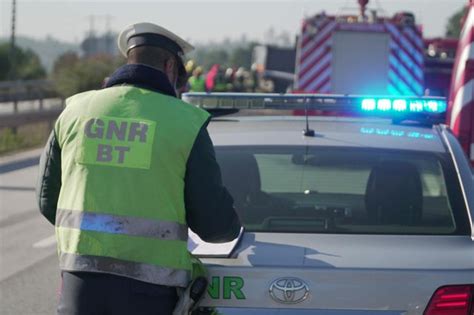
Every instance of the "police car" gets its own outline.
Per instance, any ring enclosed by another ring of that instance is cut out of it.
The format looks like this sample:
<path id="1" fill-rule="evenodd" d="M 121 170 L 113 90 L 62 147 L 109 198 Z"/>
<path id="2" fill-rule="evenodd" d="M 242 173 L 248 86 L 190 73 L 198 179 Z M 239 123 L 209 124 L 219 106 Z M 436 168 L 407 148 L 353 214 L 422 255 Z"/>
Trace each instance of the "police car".
<path id="1" fill-rule="evenodd" d="M 471 315 L 474 310 L 474 187 L 470 165 L 460 145 L 447 127 L 437 123 L 444 119 L 446 101 L 440 98 L 407 98 L 322 95 L 222 94 L 189 93 L 184 95 L 183 100 L 217 114 L 208 127 L 214 143 L 224 182 L 234 198 L 244 229 L 238 239 L 230 243 L 214 245 L 204 243 L 192 233 L 188 247 L 206 266 L 209 272 L 209 286 L 207 294 L 195 314 L 380 314 Z"/>

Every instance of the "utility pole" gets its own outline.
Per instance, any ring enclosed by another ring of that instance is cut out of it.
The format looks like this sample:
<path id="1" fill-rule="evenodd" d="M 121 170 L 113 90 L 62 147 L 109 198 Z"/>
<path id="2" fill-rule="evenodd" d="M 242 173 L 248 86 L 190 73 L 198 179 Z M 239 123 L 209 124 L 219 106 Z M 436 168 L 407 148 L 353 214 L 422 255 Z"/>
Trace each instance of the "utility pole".
<path id="1" fill-rule="evenodd" d="M 106 34 L 111 34 L 111 21 L 113 17 L 111 15 L 107 14 L 108 15 L 104 15 L 106 31 Z"/>
<path id="2" fill-rule="evenodd" d="M 95 17 L 94 15 L 90 15 L 88 16 L 89 22 L 89 33 L 85 41 L 83 42 L 85 54 L 87 57 L 90 56 L 95 55 L 97 52 L 98 44 L 97 42 L 98 40 L 96 36 L 95 23 Z"/>
<path id="3" fill-rule="evenodd" d="M 93 15 L 89 15 L 89 36 L 91 37 L 95 37 L 96 33 L 95 30 L 95 16 Z"/>
<path id="4" fill-rule="evenodd" d="M 114 50 L 114 39 L 111 34 L 111 21 L 114 16 L 108 15 L 88 15 L 89 23 L 89 31 L 88 36 L 85 41 L 86 45 L 83 47 L 87 55 L 93 55 L 98 53 L 102 53 L 113 54 Z M 100 25 L 102 21 L 105 21 L 105 33 L 99 33 L 101 29 L 100 27 L 98 33 L 96 29 L 97 25 L 97 20 Z"/>
<path id="5" fill-rule="evenodd" d="M 105 49 L 107 54 L 109 54 L 113 55 L 113 45 L 114 43 L 111 32 L 111 21 L 113 17 L 110 15 L 108 14 L 104 16 L 105 21 L 106 33 L 104 38 L 105 40 Z"/>
<path id="6" fill-rule="evenodd" d="M 15 39 L 16 23 L 16 0 L 12 0 L 11 30 L 10 51 L 10 79 L 12 80 L 16 79 L 16 62 L 15 47 L 15 43 L 16 37 Z"/>

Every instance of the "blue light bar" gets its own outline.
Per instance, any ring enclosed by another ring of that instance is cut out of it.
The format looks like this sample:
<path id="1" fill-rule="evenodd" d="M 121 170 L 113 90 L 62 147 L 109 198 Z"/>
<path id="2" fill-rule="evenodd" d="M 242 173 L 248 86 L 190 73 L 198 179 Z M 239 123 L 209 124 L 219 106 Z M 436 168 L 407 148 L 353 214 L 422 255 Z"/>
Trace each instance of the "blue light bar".
<path id="1" fill-rule="evenodd" d="M 425 111 L 430 112 L 437 113 L 446 111 L 446 102 L 441 101 L 437 100 L 429 100 L 424 103 L 424 107 Z"/>
<path id="2" fill-rule="evenodd" d="M 338 95 L 318 94 L 276 94 L 254 93 L 183 93 L 182 100 L 207 110 L 244 110 L 251 109 L 260 110 L 264 109 L 279 110 L 316 110 L 320 112 L 331 112 L 332 116 L 336 112 L 358 116 L 373 116 L 391 118 L 397 122 L 409 120 L 431 123 L 443 122 L 447 107 L 445 98 L 437 97 L 379 96 Z"/>
<path id="3" fill-rule="evenodd" d="M 447 108 L 446 101 L 442 98 L 399 98 L 362 98 L 360 107 L 361 111 L 367 111 L 391 114 L 393 115 L 421 113 L 430 114 L 444 114 Z M 376 109 L 367 105 L 373 103 L 377 101 L 377 105 Z"/>

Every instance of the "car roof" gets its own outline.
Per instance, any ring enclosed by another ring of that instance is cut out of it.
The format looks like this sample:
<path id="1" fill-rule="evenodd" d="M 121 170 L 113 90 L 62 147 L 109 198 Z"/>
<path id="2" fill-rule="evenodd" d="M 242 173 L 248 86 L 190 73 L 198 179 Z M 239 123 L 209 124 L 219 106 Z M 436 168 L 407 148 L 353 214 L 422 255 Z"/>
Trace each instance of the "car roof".
<path id="1" fill-rule="evenodd" d="M 231 115 L 214 118 L 207 127 L 215 146 L 247 146 L 258 145 L 262 146 L 269 145 L 299 146 L 303 145 L 345 147 L 372 148 L 404 150 L 443 153 L 447 152 L 439 134 L 434 128 L 415 125 L 403 125 L 393 124 L 391 120 L 385 119 L 340 117 L 309 117 L 309 125 L 316 133 L 316 137 L 305 137 L 302 132 L 306 125 L 304 116 L 235 116 Z"/>

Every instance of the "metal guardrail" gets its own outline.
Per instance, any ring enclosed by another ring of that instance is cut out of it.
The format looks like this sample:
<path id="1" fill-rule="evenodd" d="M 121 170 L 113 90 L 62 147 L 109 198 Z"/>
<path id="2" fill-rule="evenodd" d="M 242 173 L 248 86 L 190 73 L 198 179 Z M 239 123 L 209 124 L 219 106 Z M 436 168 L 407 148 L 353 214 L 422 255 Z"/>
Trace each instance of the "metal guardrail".
<path id="1" fill-rule="evenodd" d="M 4 128 L 16 128 L 23 125 L 34 123 L 44 122 L 48 122 L 52 123 L 59 115 L 62 111 L 62 108 L 58 109 L 52 109 L 40 111 L 30 111 L 19 113 L 12 114 L 0 115 L 0 130 Z"/>
<path id="2" fill-rule="evenodd" d="M 0 113 L 0 129 L 7 128 L 13 128 L 13 130 L 22 125 L 41 122 L 47 122 L 52 123 L 58 116 L 63 109 L 64 101 L 56 91 L 52 82 L 47 80 L 29 80 L 25 81 L 6 81 L 0 82 L 0 106 L 8 106 L 13 108 L 7 112 Z M 58 99 L 58 106 L 46 106 L 45 101 L 53 98 Z M 24 102 L 31 102 L 26 110 L 19 110 Z"/>
<path id="3" fill-rule="evenodd" d="M 6 81 L 0 82 L 0 102 L 14 102 L 30 100 L 39 100 L 49 98 L 55 98 L 59 96 L 52 82 L 48 80 L 28 80 L 24 81 Z"/>

